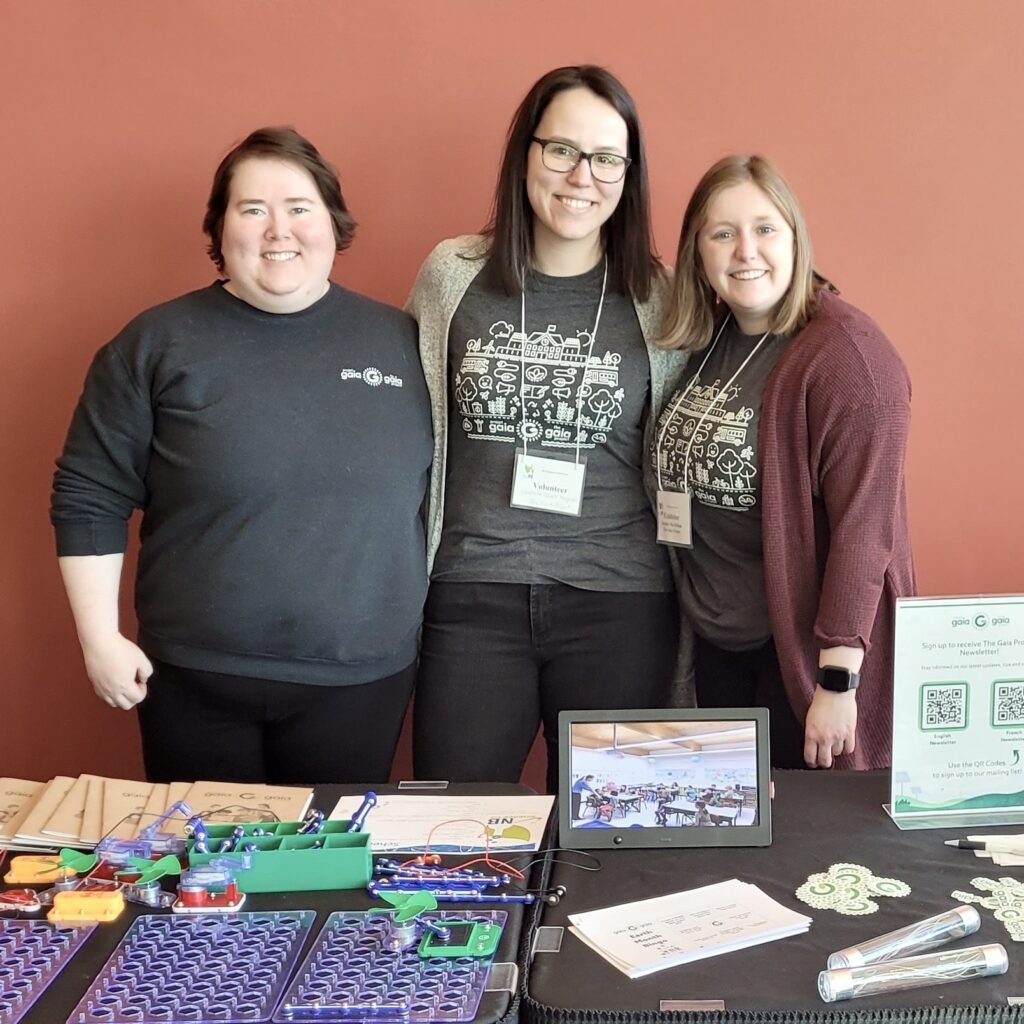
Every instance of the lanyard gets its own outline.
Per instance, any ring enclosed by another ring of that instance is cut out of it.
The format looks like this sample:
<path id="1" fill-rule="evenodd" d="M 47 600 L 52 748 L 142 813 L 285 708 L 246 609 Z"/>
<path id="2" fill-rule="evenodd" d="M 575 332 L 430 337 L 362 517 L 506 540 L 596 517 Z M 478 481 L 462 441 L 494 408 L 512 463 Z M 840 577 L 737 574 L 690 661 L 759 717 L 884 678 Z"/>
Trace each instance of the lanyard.
<path id="1" fill-rule="evenodd" d="M 731 312 L 723 322 L 696 372 L 674 402 L 668 414 L 663 420 L 661 429 L 658 436 L 656 466 L 658 491 L 663 490 L 661 471 L 661 453 L 666 431 L 684 399 L 690 394 L 707 361 L 732 317 Z M 770 335 L 770 331 L 763 335 L 727 382 L 721 387 L 700 416 L 691 434 L 686 450 L 684 462 L 683 489 L 685 493 L 689 493 L 689 465 L 692 446 L 704 421 L 717 403 L 723 398 L 764 342 Z"/>
<path id="2" fill-rule="evenodd" d="M 591 332 L 586 361 L 577 390 L 576 441 L 575 462 L 578 466 L 580 459 L 582 408 L 582 394 L 605 301 L 607 278 L 607 259 L 605 257 L 601 293 L 594 326 Z M 526 403 L 525 399 L 527 334 L 525 316 L 525 291 L 521 291 L 521 329 L 522 337 L 520 394 L 523 450 L 524 456 L 528 450 L 528 442 L 526 426 Z"/>

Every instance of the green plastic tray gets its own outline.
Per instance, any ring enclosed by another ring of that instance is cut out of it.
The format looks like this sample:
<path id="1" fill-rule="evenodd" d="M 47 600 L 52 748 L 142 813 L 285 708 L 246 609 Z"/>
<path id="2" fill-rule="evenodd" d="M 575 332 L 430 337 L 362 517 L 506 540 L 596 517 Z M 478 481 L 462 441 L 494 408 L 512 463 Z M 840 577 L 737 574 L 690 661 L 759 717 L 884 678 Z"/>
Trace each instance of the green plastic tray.
<path id="1" fill-rule="evenodd" d="M 307 835 L 298 835 L 299 822 L 256 822 L 243 824 L 246 838 L 240 841 L 254 843 L 257 849 L 251 854 L 251 867 L 237 873 L 238 890 L 247 893 L 341 889 L 356 889 L 366 886 L 372 874 L 370 834 L 366 832 L 347 833 L 350 822 L 346 820 L 327 820 L 319 833 Z M 242 851 L 223 853 L 197 853 L 189 842 L 188 857 L 190 866 L 204 864 L 216 858 L 241 862 L 246 854 Z M 212 824 L 207 827 L 210 848 L 215 851 L 222 839 L 231 837 L 237 825 Z M 258 828 L 272 834 L 265 836 L 253 835 Z M 323 847 L 313 848 L 316 841 L 323 841 Z"/>

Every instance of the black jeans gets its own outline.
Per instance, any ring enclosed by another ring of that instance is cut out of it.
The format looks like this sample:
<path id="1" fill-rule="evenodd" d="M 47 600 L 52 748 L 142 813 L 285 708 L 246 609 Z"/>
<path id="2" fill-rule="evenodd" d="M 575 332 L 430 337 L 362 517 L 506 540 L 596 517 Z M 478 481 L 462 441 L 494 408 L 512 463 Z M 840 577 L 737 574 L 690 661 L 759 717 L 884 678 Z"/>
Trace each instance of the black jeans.
<path id="1" fill-rule="evenodd" d="M 727 651 L 696 636 L 694 654 L 694 669 L 698 707 L 764 707 L 769 708 L 771 752 L 771 765 L 781 769 L 798 769 L 807 767 L 803 757 L 804 735 L 803 723 L 797 719 L 788 701 L 773 640 L 752 651 Z"/>
<path id="2" fill-rule="evenodd" d="M 158 782 L 199 779 L 218 781 L 290 784 L 386 782 L 415 678 L 415 663 L 397 674 L 364 684 L 331 686 L 292 683 L 193 670 L 155 661 L 147 697 L 138 707 L 147 780 Z"/>
<path id="3" fill-rule="evenodd" d="M 662 707 L 667 698 L 676 657 L 679 617 L 673 593 L 587 591 L 561 584 L 433 583 L 428 596 L 414 709 L 414 766 L 417 779 L 518 782 L 538 726 L 542 724 L 548 752 L 547 787 L 553 793 L 557 788 L 558 754 L 558 712 L 564 710 Z"/>

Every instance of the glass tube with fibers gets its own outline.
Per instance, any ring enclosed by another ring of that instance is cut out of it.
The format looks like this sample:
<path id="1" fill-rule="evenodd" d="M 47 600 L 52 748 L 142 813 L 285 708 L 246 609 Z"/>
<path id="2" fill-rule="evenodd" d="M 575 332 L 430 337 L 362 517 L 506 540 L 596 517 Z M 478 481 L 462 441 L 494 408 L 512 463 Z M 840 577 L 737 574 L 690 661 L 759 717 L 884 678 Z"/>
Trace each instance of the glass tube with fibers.
<path id="1" fill-rule="evenodd" d="M 828 957 L 827 968 L 852 968 L 891 959 L 919 954 L 978 931 L 981 923 L 980 916 L 974 906 L 962 905 L 946 912 L 833 953 Z"/>
<path id="2" fill-rule="evenodd" d="M 831 969 L 820 972 L 818 979 L 818 993 L 826 1003 L 867 996 L 894 992 L 1005 973 L 1009 967 L 1006 949 L 1000 943 L 980 946 L 876 963 L 860 967 Z"/>

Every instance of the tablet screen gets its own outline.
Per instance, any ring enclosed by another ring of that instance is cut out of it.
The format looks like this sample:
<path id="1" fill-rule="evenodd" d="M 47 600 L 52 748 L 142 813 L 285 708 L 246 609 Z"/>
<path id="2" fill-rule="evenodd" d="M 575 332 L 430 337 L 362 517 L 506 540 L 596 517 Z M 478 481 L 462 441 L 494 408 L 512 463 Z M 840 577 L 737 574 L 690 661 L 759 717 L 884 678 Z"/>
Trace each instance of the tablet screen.
<path id="1" fill-rule="evenodd" d="M 768 804 L 767 712 L 763 709 L 663 709 L 647 711 L 563 712 L 560 716 L 560 822 L 563 847 L 766 845 L 770 840 L 770 810 Z"/>

